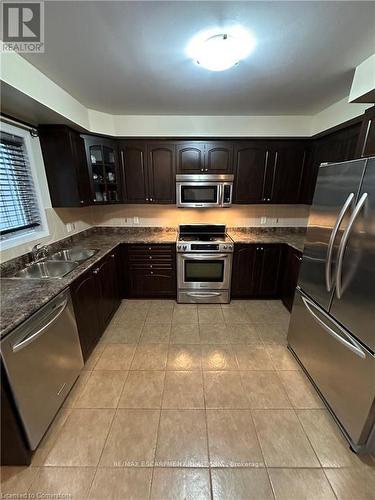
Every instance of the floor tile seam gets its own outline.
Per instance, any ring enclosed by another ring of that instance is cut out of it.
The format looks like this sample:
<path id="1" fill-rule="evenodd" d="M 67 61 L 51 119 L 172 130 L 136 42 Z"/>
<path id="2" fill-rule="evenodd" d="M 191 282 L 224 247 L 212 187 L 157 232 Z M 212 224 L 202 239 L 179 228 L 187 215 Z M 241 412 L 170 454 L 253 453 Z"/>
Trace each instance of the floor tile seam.
<path id="1" fill-rule="evenodd" d="M 295 408 L 293 408 L 293 411 L 305 436 L 318 462 L 319 463 L 321 468 L 323 468 L 323 465 L 313 444 L 305 429 L 305 428 Z"/>
<path id="2" fill-rule="evenodd" d="M 209 477 L 210 493 L 211 499 L 214 499 L 213 488 L 212 476 L 211 471 L 211 460 L 209 442 L 208 420 L 207 417 L 207 408 L 206 395 L 205 380 L 204 375 L 202 370 L 202 380 L 204 411 L 205 420 L 206 432 L 206 441 L 207 451 L 209 470 Z"/>
<path id="3" fill-rule="evenodd" d="M 105 440 L 97 463 L 96 466 L 98 468 L 100 463 L 107 443 L 112 430 L 115 419 L 118 412 L 118 409 L 114 409 L 113 411 L 113 415 L 109 426 Z"/>
<path id="4" fill-rule="evenodd" d="M 275 373 L 277 378 L 281 384 L 281 385 L 290 404 L 291 408 L 291 409 L 295 409 L 295 407 L 289 396 L 286 386 L 279 373 L 279 370 L 275 370 Z"/>
<path id="5" fill-rule="evenodd" d="M 163 405 L 165 389 L 166 381 L 166 370 L 164 370 L 164 376 L 162 393 L 161 397 L 159 413 L 159 417 L 156 436 L 155 445 L 154 457 L 153 460 L 154 464 L 151 476 L 149 498 L 151 498 L 152 489 L 154 480 L 154 476 L 155 466 L 157 454 L 160 435 L 160 429 L 162 413 L 162 409 Z M 169 347 L 168 349 L 167 357 L 167 361 L 168 363 Z"/>

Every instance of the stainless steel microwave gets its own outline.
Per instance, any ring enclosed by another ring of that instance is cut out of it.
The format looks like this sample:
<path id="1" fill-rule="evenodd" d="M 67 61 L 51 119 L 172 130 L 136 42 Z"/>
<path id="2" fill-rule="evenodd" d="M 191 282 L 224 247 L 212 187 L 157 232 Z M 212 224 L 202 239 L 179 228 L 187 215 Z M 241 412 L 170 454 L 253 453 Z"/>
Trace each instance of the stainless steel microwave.
<path id="1" fill-rule="evenodd" d="M 212 208 L 217 207 L 221 208 L 231 206 L 232 202 L 233 178 L 235 177 L 231 174 L 224 174 L 220 175 L 216 174 L 178 174 L 176 177 L 176 202 L 178 207 L 193 208 Z"/>

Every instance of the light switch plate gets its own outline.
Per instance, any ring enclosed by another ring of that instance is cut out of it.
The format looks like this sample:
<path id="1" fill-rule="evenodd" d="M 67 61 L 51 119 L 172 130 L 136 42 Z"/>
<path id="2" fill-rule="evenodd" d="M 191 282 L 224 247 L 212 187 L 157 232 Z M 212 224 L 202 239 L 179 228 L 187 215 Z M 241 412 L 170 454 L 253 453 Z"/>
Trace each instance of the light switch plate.
<path id="1" fill-rule="evenodd" d="M 260 219 L 261 225 L 263 225 L 267 223 L 267 217 L 261 217 L 261 221 Z"/>
<path id="2" fill-rule="evenodd" d="M 139 224 L 139 217 L 135 216 L 133 218 L 133 223 L 135 224 Z"/>

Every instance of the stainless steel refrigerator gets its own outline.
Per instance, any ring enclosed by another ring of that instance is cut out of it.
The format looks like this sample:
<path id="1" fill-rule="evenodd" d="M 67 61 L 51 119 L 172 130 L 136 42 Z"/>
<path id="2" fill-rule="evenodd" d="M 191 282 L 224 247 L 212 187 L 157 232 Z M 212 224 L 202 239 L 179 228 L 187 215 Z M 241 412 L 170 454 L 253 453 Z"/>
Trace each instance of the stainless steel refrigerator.
<path id="1" fill-rule="evenodd" d="M 321 164 L 308 226 L 302 264 L 288 334 L 288 344 L 303 366 L 355 451 L 374 451 L 375 445 L 375 278 L 375 157 L 341 163 Z"/>

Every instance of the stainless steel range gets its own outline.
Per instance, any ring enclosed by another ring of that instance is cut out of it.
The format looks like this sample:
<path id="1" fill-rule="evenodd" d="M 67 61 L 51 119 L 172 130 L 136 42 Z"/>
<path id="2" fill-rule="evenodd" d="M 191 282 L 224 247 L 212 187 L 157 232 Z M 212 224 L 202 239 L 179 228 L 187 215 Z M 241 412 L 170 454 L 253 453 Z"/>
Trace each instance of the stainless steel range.
<path id="1" fill-rule="evenodd" d="M 226 225 L 197 224 L 179 225 L 179 234 L 177 244 L 177 286 L 178 290 L 177 299 L 178 303 L 229 303 L 234 242 L 226 233 Z"/>

